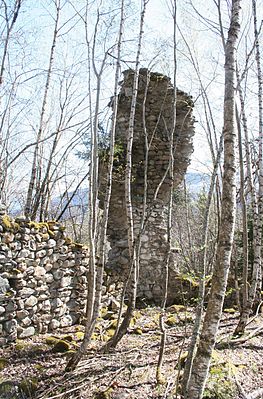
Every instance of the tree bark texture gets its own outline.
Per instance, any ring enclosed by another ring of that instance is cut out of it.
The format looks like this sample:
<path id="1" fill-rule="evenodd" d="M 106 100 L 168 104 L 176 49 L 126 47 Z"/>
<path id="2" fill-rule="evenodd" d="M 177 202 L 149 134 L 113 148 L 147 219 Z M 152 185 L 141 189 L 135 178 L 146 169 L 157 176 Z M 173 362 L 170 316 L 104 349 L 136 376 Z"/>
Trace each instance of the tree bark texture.
<path id="1" fill-rule="evenodd" d="M 236 142 L 235 119 L 235 70 L 236 46 L 239 30 L 239 17 L 241 0 L 233 0 L 232 5 L 230 26 L 225 51 L 225 82 L 224 105 L 224 125 L 223 129 L 224 143 L 224 167 L 222 197 L 222 207 L 216 260 L 213 272 L 211 290 L 204 322 L 196 355 L 193 362 L 192 373 L 189 382 L 189 391 L 185 393 L 185 398 L 190 399 L 201 399 L 202 397 L 208 373 L 212 352 L 214 347 L 223 305 L 230 263 L 234 232 L 236 202 L 235 204 L 236 190 L 235 178 L 236 170 L 236 161 L 235 148 Z"/>
<path id="2" fill-rule="evenodd" d="M 258 84 L 258 108 L 259 114 L 258 121 L 259 119 L 258 148 L 258 195 L 257 197 L 258 213 L 253 215 L 253 226 L 254 236 L 253 240 L 254 254 L 254 259 L 250 287 L 248 293 L 248 299 L 245 306 L 242 310 L 239 322 L 235 332 L 237 334 L 243 334 L 253 307 L 255 301 L 257 289 L 260 283 L 260 279 L 262 263 L 261 259 L 262 245 L 262 232 L 263 210 L 263 113 L 262 90 L 262 76 L 260 56 L 259 38 L 259 34 L 257 26 L 257 16 L 256 1 L 252 0 L 252 5 L 254 28 L 255 46 Z"/>

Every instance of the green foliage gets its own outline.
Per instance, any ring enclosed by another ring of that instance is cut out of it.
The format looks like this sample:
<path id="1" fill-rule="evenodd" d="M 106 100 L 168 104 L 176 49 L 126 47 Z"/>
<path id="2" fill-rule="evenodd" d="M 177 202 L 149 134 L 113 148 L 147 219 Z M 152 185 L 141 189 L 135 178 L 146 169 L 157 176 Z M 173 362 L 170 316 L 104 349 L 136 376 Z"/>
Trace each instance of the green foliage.
<path id="1" fill-rule="evenodd" d="M 236 310 L 233 308 L 227 308 L 223 310 L 225 313 L 234 314 L 236 313 Z"/>
<path id="2" fill-rule="evenodd" d="M 175 326 L 177 322 L 177 318 L 173 315 L 170 315 L 166 320 L 166 324 L 171 327 Z"/>
<path id="3" fill-rule="evenodd" d="M 100 120 L 98 123 L 98 147 L 100 152 L 101 152 L 109 147 L 109 132 L 104 128 L 103 124 Z M 90 132 L 89 130 L 85 137 L 83 143 L 86 149 L 82 151 L 79 151 L 75 154 L 81 159 L 90 159 L 91 149 L 90 151 L 91 145 L 91 139 Z"/>
<path id="4" fill-rule="evenodd" d="M 192 273 L 183 273 L 185 274 L 181 274 L 181 276 L 182 280 L 190 283 L 192 287 L 198 287 L 199 285 L 199 281 L 196 275 Z"/>
<path id="5" fill-rule="evenodd" d="M 83 340 L 84 336 L 84 332 L 80 331 L 78 331 L 74 334 L 76 335 L 76 340 L 79 341 Z"/>
<path id="6" fill-rule="evenodd" d="M 1 218 L 2 225 L 8 230 L 11 230 L 12 228 L 12 222 L 9 216 L 5 215 Z"/>
<path id="7" fill-rule="evenodd" d="M 106 338 L 109 339 L 113 337 L 115 333 L 115 329 L 111 328 L 112 329 L 108 329 L 105 335 Z"/>
<path id="8" fill-rule="evenodd" d="M 26 342 L 22 340 L 17 339 L 15 344 L 15 348 L 17 351 L 21 351 L 25 350 L 29 348 L 29 343 Z"/>
<path id="9" fill-rule="evenodd" d="M 0 358 L 0 371 L 4 369 L 8 364 L 8 360 L 4 358 Z"/>
<path id="10" fill-rule="evenodd" d="M 36 378 L 25 378 L 27 379 L 23 379 L 19 385 L 20 390 L 29 398 L 33 396 L 36 391 L 38 387 L 38 382 Z"/>
<path id="11" fill-rule="evenodd" d="M 51 346 L 56 344 L 58 342 L 58 338 L 51 336 L 47 336 L 49 337 L 46 337 L 45 341 L 47 345 L 51 345 Z"/>
<path id="12" fill-rule="evenodd" d="M 213 350 L 212 360 L 212 364 L 209 371 L 209 376 L 206 385 L 204 393 L 203 399 L 235 399 L 237 396 L 237 388 L 234 379 L 237 369 L 233 363 L 229 362 L 223 361 L 221 355 L 217 352 Z"/>
<path id="13" fill-rule="evenodd" d="M 186 306 L 182 305 L 174 304 L 175 305 L 171 305 L 167 310 L 171 313 L 175 313 L 186 312 L 187 309 Z"/>
<path id="14" fill-rule="evenodd" d="M 135 328 L 132 332 L 133 334 L 138 335 L 142 335 L 143 333 L 142 329 L 139 327 Z"/>
<path id="15" fill-rule="evenodd" d="M 20 225 L 17 223 L 11 218 L 7 215 L 3 215 L 2 217 L 1 215 L 0 222 L 2 226 L 3 226 L 6 231 L 10 231 L 15 232 L 19 231 Z"/>
<path id="16" fill-rule="evenodd" d="M 198 193 L 196 203 L 197 208 L 201 214 L 204 214 L 205 211 L 207 206 L 207 193 L 205 188 L 203 187 L 201 191 Z"/>

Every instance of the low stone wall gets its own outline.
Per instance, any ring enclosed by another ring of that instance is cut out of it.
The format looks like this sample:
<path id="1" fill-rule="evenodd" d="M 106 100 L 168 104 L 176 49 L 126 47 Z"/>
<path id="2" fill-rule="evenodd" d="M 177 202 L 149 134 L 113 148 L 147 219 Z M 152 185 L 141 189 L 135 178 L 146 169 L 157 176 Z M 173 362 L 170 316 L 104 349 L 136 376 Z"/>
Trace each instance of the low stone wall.
<path id="1" fill-rule="evenodd" d="M 54 222 L 38 223 L 27 221 L 25 217 L 19 217 L 13 220 L 0 210 L 0 347 L 18 338 L 23 338 L 31 336 L 36 332 L 44 333 L 62 327 L 66 327 L 78 322 L 84 307 L 86 291 L 88 256 L 88 250 L 70 240 L 65 234 L 62 226 Z"/>

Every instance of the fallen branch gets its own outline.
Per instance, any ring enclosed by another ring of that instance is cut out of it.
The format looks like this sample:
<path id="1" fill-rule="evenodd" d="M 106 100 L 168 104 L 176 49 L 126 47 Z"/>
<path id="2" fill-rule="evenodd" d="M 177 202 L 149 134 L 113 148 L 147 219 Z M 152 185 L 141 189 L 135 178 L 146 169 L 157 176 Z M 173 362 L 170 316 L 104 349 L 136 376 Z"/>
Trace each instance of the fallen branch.
<path id="1" fill-rule="evenodd" d="M 263 388 L 259 388 L 261 389 L 258 389 L 254 391 L 250 394 L 248 395 L 247 399 L 261 399 L 263 395 Z"/>
<path id="2" fill-rule="evenodd" d="M 245 336 L 238 338 L 233 338 L 235 339 L 230 338 L 230 339 L 226 341 L 222 341 L 217 343 L 216 346 L 217 349 L 224 349 L 224 348 L 237 345 L 242 344 L 254 337 L 260 334 L 263 330 L 263 324 L 256 329 L 246 336 Z"/>
<path id="3" fill-rule="evenodd" d="M 261 399 L 263 395 L 263 388 L 258 389 L 249 394 L 247 394 L 237 379 L 236 375 L 235 377 L 235 381 L 238 388 L 239 393 L 240 397 L 240 399 Z"/>
<path id="4" fill-rule="evenodd" d="M 254 321 L 258 316 L 260 310 L 263 303 L 263 301 L 261 301 L 257 308 L 255 315 L 249 320 L 246 327 Z"/>

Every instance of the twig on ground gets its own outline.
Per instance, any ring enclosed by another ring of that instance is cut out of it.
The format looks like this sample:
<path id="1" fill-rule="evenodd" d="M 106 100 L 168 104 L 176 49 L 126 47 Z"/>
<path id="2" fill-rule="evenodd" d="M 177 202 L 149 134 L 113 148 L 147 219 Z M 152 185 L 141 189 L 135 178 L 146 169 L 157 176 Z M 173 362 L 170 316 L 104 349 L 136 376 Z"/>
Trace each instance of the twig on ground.
<path id="1" fill-rule="evenodd" d="M 253 322 L 258 316 L 260 310 L 263 303 L 263 301 L 261 301 L 258 306 L 255 314 L 252 318 L 248 321 L 247 326 Z"/>
<path id="2" fill-rule="evenodd" d="M 261 389 L 258 389 L 254 391 L 248 395 L 247 399 L 261 399 L 263 396 L 263 388 L 259 388 Z"/>
<path id="3" fill-rule="evenodd" d="M 241 338 L 232 339 L 230 338 L 229 340 L 218 342 L 216 345 L 216 349 L 222 349 L 228 347 L 233 346 L 244 343 L 254 337 L 260 334 L 263 330 L 263 325 L 262 325 L 256 329 L 246 336 L 240 337 Z"/>

